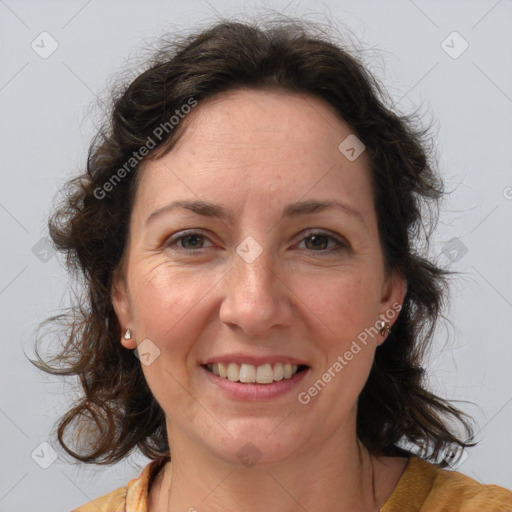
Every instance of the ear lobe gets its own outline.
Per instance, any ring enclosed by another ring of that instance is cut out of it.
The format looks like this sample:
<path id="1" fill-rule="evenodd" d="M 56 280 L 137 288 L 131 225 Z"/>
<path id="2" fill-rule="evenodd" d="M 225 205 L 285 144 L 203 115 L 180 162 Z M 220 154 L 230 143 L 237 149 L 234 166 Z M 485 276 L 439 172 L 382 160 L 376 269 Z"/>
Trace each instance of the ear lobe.
<path id="1" fill-rule="evenodd" d="M 126 339 L 124 337 L 124 333 L 132 324 L 133 319 L 132 318 L 131 309 L 126 284 L 124 278 L 116 278 L 115 281 L 111 297 L 113 306 L 122 331 L 121 344 L 128 349 L 136 349 L 136 342 L 134 338 Z"/>

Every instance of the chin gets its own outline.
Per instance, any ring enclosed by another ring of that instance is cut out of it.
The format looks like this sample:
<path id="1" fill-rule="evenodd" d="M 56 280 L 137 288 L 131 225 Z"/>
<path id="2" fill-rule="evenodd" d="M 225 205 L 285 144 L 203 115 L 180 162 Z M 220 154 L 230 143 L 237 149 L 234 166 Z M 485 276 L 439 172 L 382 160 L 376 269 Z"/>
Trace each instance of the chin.
<path id="1" fill-rule="evenodd" d="M 228 430 L 232 437 L 228 436 L 224 430 L 214 441 L 210 448 L 215 455 L 229 463 L 250 468 L 257 464 L 269 464 L 283 461 L 292 457 L 297 450 L 301 443 L 295 432 L 284 425 L 283 418 L 267 418 L 260 421 L 253 419 L 249 420 L 244 420 L 235 425 L 236 422 L 231 422 Z M 301 432 L 302 440 L 305 432 Z"/>

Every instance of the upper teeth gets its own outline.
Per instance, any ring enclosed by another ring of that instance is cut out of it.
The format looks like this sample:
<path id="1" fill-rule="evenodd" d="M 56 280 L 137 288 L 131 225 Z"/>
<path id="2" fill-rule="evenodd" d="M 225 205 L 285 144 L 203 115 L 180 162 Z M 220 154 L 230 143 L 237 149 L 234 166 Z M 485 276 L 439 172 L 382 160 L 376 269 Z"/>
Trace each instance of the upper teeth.
<path id="1" fill-rule="evenodd" d="M 227 378 L 233 382 L 239 381 L 243 383 L 253 383 L 266 384 L 284 379 L 289 379 L 298 372 L 298 366 L 287 363 L 275 363 L 273 367 L 270 363 L 258 366 L 244 363 L 240 364 L 235 362 L 227 363 L 220 363 L 207 364 L 207 366 L 214 374 L 223 378 Z"/>

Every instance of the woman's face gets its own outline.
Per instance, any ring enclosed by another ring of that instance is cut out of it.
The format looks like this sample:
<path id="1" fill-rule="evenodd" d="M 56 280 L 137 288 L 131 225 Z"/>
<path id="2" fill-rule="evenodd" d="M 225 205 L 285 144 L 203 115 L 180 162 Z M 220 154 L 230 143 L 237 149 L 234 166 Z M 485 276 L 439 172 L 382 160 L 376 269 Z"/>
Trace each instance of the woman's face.
<path id="1" fill-rule="evenodd" d="M 185 442 L 227 461 L 246 464 L 247 458 L 276 461 L 319 448 L 334 439 L 354 438 L 357 399 L 370 371 L 375 349 L 385 338 L 376 332 L 381 314 L 393 324 L 406 289 L 399 277 L 386 278 L 379 239 L 366 152 L 354 159 L 360 149 L 351 138 L 339 147 L 351 133 L 350 127 L 339 119 L 327 104 L 316 98 L 277 91 L 237 90 L 199 104 L 182 122 L 187 129 L 175 147 L 163 158 L 143 163 L 130 223 L 130 233 L 124 277 L 117 285 L 113 301 L 122 327 L 131 329 L 133 340 L 122 342 L 128 349 L 137 346 L 146 380 L 166 415 L 171 448 Z M 300 370 L 289 379 L 290 364 Z M 256 378 L 263 383 L 235 382 Z M 214 374 L 226 370 L 229 378 Z"/>

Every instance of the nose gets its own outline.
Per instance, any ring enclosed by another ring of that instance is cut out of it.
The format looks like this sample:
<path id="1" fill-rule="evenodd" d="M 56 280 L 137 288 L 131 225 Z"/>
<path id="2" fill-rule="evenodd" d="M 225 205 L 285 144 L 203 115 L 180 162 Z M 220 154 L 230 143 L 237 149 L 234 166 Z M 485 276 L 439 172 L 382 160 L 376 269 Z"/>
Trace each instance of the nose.
<path id="1" fill-rule="evenodd" d="M 272 329 L 289 326 L 293 315 L 292 306 L 292 295 L 285 276 L 277 267 L 269 251 L 264 250 L 254 261 L 249 262 L 237 254 L 234 254 L 233 265 L 229 273 L 223 281 L 223 299 L 220 310 L 220 318 L 223 323 L 234 329 L 239 329 L 248 335 L 255 336 L 267 334 Z"/>

